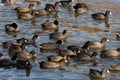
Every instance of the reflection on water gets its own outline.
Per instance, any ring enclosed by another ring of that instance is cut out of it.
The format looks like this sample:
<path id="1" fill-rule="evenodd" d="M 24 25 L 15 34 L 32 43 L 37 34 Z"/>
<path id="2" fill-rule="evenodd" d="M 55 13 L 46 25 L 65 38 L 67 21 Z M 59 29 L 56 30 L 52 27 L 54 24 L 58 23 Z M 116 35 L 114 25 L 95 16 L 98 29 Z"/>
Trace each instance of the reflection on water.
<path id="1" fill-rule="evenodd" d="M 65 44 L 66 46 L 72 44 L 76 44 L 82 46 L 86 41 L 91 40 L 100 41 L 101 38 L 106 37 L 110 39 L 110 40 L 111 41 L 106 43 L 106 48 L 110 49 L 112 48 L 116 48 L 120 47 L 120 42 L 116 40 L 116 32 L 120 31 L 120 16 L 119 18 L 120 12 L 120 0 L 74 0 L 74 1 L 73 5 L 78 2 L 85 2 L 88 6 L 89 7 L 88 12 L 84 14 L 78 15 L 75 18 L 74 10 L 68 10 L 64 8 L 60 8 L 58 11 L 58 15 L 51 15 L 48 17 L 44 16 L 42 17 L 38 17 L 33 20 L 29 21 L 18 20 L 17 16 L 14 10 L 14 8 L 21 5 L 25 6 L 29 4 L 26 2 L 21 2 L 24 0 L 17 0 L 17 1 L 14 5 L 8 6 L 0 5 L 0 29 L 1 33 L 0 36 L 0 40 L 1 42 L 5 40 L 10 40 L 14 41 L 19 38 L 24 37 L 30 39 L 33 34 L 37 34 L 41 37 L 40 38 L 36 40 L 37 44 L 37 46 L 42 43 L 47 42 L 54 42 L 54 40 L 49 40 L 49 34 L 53 32 L 53 31 L 44 30 L 41 28 L 41 24 L 47 20 L 53 21 L 57 18 L 60 24 L 59 27 L 59 31 L 61 32 L 65 29 L 67 29 L 69 33 L 70 33 L 66 43 Z M 50 80 L 54 80 L 58 79 L 63 80 L 90 80 L 88 75 L 89 69 L 90 68 L 95 68 L 101 70 L 102 67 L 107 67 L 115 63 L 120 63 L 118 59 L 100 59 L 100 57 L 98 57 L 98 66 L 92 66 L 91 63 L 85 64 L 76 63 L 73 61 L 70 66 L 66 67 L 65 70 L 51 69 L 52 70 L 40 69 L 39 66 L 39 62 L 43 60 L 47 60 L 46 57 L 50 55 L 56 55 L 59 53 L 56 51 L 51 51 L 41 50 L 39 47 L 30 46 L 27 47 L 31 50 L 28 51 L 35 50 L 36 50 L 37 54 L 37 61 L 33 63 L 33 68 L 31 69 L 31 73 L 30 77 L 26 77 L 25 75 L 25 71 L 23 70 L 9 69 L 4 69 L 0 68 L 0 75 L 1 79 L 0 80 L 29 80 L 44 80 L 42 79 Z M 103 14 L 106 10 L 110 10 L 111 11 L 113 15 L 109 17 L 109 21 L 107 21 L 103 22 L 94 20 L 91 18 L 91 14 L 94 13 L 99 12 L 103 12 Z M 13 22 L 14 22 L 18 24 L 20 28 L 20 32 L 16 33 L 5 33 L 4 30 L 4 25 Z M 49 3 L 53 3 L 60 0 L 40 0 L 43 2 L 35 2 L 35 4 L 37 4 L 34 9 L 43 9 L 45 4 L 46 3 L 51 2 Z M 116 73 L 111 73 L 110 75 L 110 79 L 108 80 L 120 80 L 120 73 L 118 72 Z M 1 44 L 0 46 L 0 50 L 8 59 L 8 53 L 6 49 L 2 48 Z M 106 77 L 109 78 L 109 76 Z"/>

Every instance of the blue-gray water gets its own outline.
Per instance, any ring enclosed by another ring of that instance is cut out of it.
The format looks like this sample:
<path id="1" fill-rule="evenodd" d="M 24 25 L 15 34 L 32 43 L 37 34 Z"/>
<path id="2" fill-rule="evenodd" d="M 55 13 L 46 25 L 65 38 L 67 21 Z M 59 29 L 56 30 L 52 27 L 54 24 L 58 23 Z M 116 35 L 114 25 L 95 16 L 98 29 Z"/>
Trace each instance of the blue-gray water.
<path id="1" fill-rule="evenodd" d="M 82 46 L 86 41 L 91 40 L 100 41 L 101 38 L 105 37 L 111 39 L 109 40 L 111 41 L 106 43 L 106 48 L 110 49 L 112 48 L 116 48 L 120 47 L 120 41 L 116 41 L 116 37 L 115 32 L 120 31 L 120 0 L 74 0 L 73 6 L 76 2 L 84 2 L 88 5 L 89 9 L 87 13 L 79 16 L 75 19 L 73 12 L 67 10 L 63 8 L 61 9 L 59 9 L 59 15 L 58 13 L 59 18 L 58 19 L 60 23 L 59 31 L 64 31 L 62 30 L 66 29 L 71 33 L 69 37 L 68 38 L 66 45 L 71 44 L 76 44 Z M 76 67 L 70 66 L 66 67 L 66 70 L 61 70 L 63 71 L 56 69 L 49 70 L 40 69 L 39 66 L 39 62 L 43 60 L 46 60 L 46 56 L 53 54 L 57 54 L 53 52 L 44 53 L 44 54 L 41 53 L 39 48 L 37 48 L 30 46 L 29 49 L 29 51 L 34 49 L 37 53 L 37 61 L 33 63 L 33 67 L 31 71 L 30 77 L 26 77 L 25 75 L 25 71 L 24 70 L 8 69 L 4 69 L 0 68 L 0 80 L 90 80 L 88 75 L 89 69 L 90 68 L 95 68 L 99 70 L 101 70 L 102 67 L 108 67 L 108 66 L 116 63 L 120 63 L 120 60 L 118 59 L 99 59 L 99 63 L 97 67 L 90 66 L 92 65 L 90 64 L 77 64 L 77 66 Z M 46 17 L 39 17 L 35 19 L 35 22 L 19 20 L 18 21 L 17 16 L 14 10 L 15 7 L 23 5 L 27 7 L 29 3 L 25 2 L 22 1 L 24 0 L 16 0 L 18 1 L 14 4 L 10 6 L 5 6 L 1 4 L 0 5 L 0 41 L 9 40 L 16 41 L 14 40 L 23 37 L 30 38 L 32 37 L 34 33 L 38 32 L 40 37 L 41 38 L 37 39 L 37 44 L 42 44 L 40 43 L 51 41 L 48 36 L 50 32 L 51 31 L 43 31 L 41 28 L 41 23 L 45 22 L 45 20 L 49 19 Z M 112 15 L 109 20 L 110 27 L 106 27 L 105 24 L 106 23 L 99 23 L 95 21 L 92 19 L 90 14 L 97 12 L 105 12 L 106 10 L 110 10 L 112 13 Z M 13 37 L 13 35 L 9 35 L 4 32 L 4 25 L 13 22 L 14 22 L 18 24 L 20 28 L 20 33 L 17 34 L 16 37 Z M 34 9 L 37 9 L 44 8 L 44 5 L 49 2 L 52 3 L 53 3 L 59 0 L 42 0 L 43 4 L 41 5 L 36 5 Z M 116 73 L 112 73 L 107 77 L 111 80 L 120 80 L 120 72 Z M 7 56 L 8 58 L 7 50 L 2 48 L 1 43 L 0 44 L 0 52 L 2 52 L 6 58 Z M 50 21 L 52 21 L 55 19 L 53 18 L 49 18 Z M 104 31 L 106 30 L 109 30 L 109 32 Z M 72 63 L 75 64 L 77 63 Z"/>

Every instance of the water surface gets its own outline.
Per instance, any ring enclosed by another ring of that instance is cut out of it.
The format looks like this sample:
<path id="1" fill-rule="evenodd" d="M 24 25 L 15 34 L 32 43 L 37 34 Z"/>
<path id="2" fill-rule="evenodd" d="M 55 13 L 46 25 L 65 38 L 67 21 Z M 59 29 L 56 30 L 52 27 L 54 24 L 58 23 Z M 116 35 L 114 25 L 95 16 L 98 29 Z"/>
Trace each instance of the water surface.
<path id="1" fill-rule="evenodd" d="M 64 31 L 62 30 L 67 29 L 70 34 L 66 43 L 66 45 L 72 44 L 76 44 L 82 46 L 86 41 L 91 40 L 100 41 L 101 38 L 105 37 L 111 39 L 109 40 L 111 41 L 106 43 L 106 47 L 107 49 L 116 48 L 120 47 L 120 41 L 118 41 L 114 38 L 116 38 L 115 32 L 120 31 L 120 4 L 120 0 L 74 0 L 74 1 L 73 5 L 78 2 L 84 2 L 88 5 L 89 9 L 87 13 L 80 15 L 76 18 L 74 16 L 74 12 L 72 11 L 67 11 L 69 10 L 62 8 L 63 9 L 59 9 L 58 19 L 60 23 L 59 30 L 60 31 Z M 33 63 L 33 68 L 32 68 L 30 77 L 26 77 L 25 75 L 25 71 L 23 70 L 9 69 L 4 69 L 0 68 L 0 80 L 47 80 L 90 80 L 88 76 L 89 68 L 97 68 L 95 69 L 101 70 L 102 67 L 106 67 L 113 64 L 118 63 L 120 64 L 120 63 L 119 59 L 99 59 L 99 63 L 97 67 L 93 66 L 90 64 L 86 64 L 72 63 L 77 65 L 76 67 L 70 66 L 66 67 L 66 70 L 60 70 L 56 69 L 48 70 L 41 69 L 40 70 L 38 61 L 39 62 L 43 60 L 46 60 L 46 56 L 48 56 L 52 54 L 55 54 L 56 56 L 56 52 L 41 53 L 39 48 L 36 48 L 32 46 L 29 46 L 29 51 L 34 49 L 37 53 L 37 61 Z M 38 39 L 37 40 L 37 44 L 42 44 L 40 43 L 51 41 L 51 42 L 54 40 L 49 40 L 49 39 L 48 35 L 53 31 L 43 31 L 41 28 L 41 23 L 45 22 L 45 21 L 49 19 L 47 17 L 39 17 L 34 20 L 36 21 L 28 21 L 18 20 L 17 16 L 14 10 L 14 8 L 21 5 L 26 6 L 30 3 L 24 2 L 21 0 L 16 0 L 18 1 L 14 4 L 10 6 L 5 6 L 1 4 L 0 5 L 0 33 L 1 31 L 0 37 L 0 41 L 9 40 L 16 41 L 14 40 L 23 37 L 30 38 L 32 37 L 34 33 L 39 33 L 40 38 Z M 111 18 L 109 20 L 110 27 L 106 27 L 105 23 L 103 22 L 94 21 L 91 17 L 92 12 L 93 13 L 100 12 L 106 12 L 104 11 L 109 10 L 111 11 L 113 15 L 109 17 Z M 11 35 L 5 33 L 4 25 L 13 22 L 14 22 L 18 24 L 20 28 L 20 33 Z M 44 8 L 45 3 L 49 3 L 47 2 L 53 3 L 59 0 L 42 0 L 43 4 L 41 5 L 36 5 L 34 9 L 39 9 Z M 120 72 L 116 73 L 112 73 L 110 74 L 112 75 L 107 77 L 111 79 L 109 80 L 120 80 Z M 8 56 L 7 50 L 2 48 L 1 43 L 0 44 L 0 52 L 4 53 L 5 57 L 9 57 Z M 53 16 L 52 18 L 49 18 L 50 22 L 54 20 Z"/>

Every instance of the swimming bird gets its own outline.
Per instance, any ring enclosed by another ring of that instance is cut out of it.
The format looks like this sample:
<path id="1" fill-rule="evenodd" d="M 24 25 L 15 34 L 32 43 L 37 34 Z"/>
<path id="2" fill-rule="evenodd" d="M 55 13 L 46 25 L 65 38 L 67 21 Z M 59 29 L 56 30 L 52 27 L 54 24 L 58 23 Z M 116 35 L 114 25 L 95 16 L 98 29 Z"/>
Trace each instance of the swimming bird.
<path id="1" fill-rule="evenodd" d="M 8 32 L 16 32 L 20 31 L 20 29 L 16 23 L 11 23 L 13 24 L 6 24 L 5 27 L 5 31 Z"/>
<path id="2" fill-rule="evenodd" d="M 38 64 L 40 64 L 40 68 L 43 69 L 53 69 L 58 68 L 58 69 L 62 67 L 63 66 L 69 65 L 67 64 L 69 63 L 65 60 L 64 59 L 60 60 L 60 61 L 56 63 L 57 62 L 47 61 L 42 61 Z"/>
<path id="3" fill-rule="evenodd" d="M 103 49 L 105 46 L 105 42 L 110 40 L 106 39 L 108 38 L 102 38 L 100 42 L 96 41 L 88 41 L 84 44 L 82 48 L 85 49 L 95 51 Z"/>
<path id="4" fill-rule="evenodd" d="M 31 5 L 30 3 L 28 7 L 22 6 L 17 7 L 16 6 L 15 11 L 17 11 L 17 13 L 24 13 L 32 11 L 32 10 L 34 6 L 35 5 L 31 3 Z"/>
<path id="5" fill-rule="evenodd" d="M 35 61 L 36 59 L 36 53 L 33 49 L 31 52 L 30 50 L 30 53 L 26 51 L 20 51 L 15 53 L 15 55 L 16 55 L 18 59 L 28 60 Z"/>
<path id="6" fill-rule="evenodd" d="M 120 58 L 120 48 L 116 48 L 118 49 L 107 49 L 100 51 L 101 55 L 101 58 Z"/>
<path id="7" fill-rule="evenodd" d="M 76 58 L 77 56 L 77 61 L 84 62 L 91 62 L 89 61 L 93 62 L 96 61 L 96 56 L 99 54 L 97 52 L 93 52 L 92 55 L 89 54 L 85 52 L 83 53 L 84 52 L 80 53 L 77 53 L 77 54 Z"/>
<path id="8" fill-rule="evenodd" d="M 10 5 L 13 4 L 16 0 L 3 0 L 0 2 L 6 5 Z"/>
<path id="9" fill-rule="evenodd" d="M 57 8 L 62 5 L 61 4 L 60 2 L 55 2 L 55 4 L 54 5 L 49 3 L 48 2 L 45 6 L 45 10 L 51 13 L 52 12 L 57 12 Z"/>
<path id="10" fill-rule="evenodd" d="M 120 69 L 120 64 L 114 64 L 110 66 L 109 69 L 111 71 L 118 71 L 119 73 Z"/>
<path id="11" fill-rule="evenodd" d="M 41 24 L 42 28 L 46 30 L 46 29 L 50 30 L 49 29 L 57 30 L 58 28 L 59 23 L 58 20 L 54 20 L 54 22 L 51 22 L 47 21 Z"/>
<path id="12" fill-rule="evenodd" d="M 66 59 L 66 57 L 64 57 L 57 55 L 51 55 L 47 57 L 48 61 L 57 62 L 61 61 L 62 59 Z"/>
<path id="13" fill-rule="evenodd" d="M 58 2 L 60 2 L 62 7 L 68 7 L 72 6 L 72 4 L 73 0 L 67 0 L 69 1 L 62 0 L 60 1 Z"/>
<path id="14" fill-rule="evenodd" d="M 102 71 L 99 71 L 95 69 L 90 69 L 89 73 L 89 77 L 95 79 L 101 79 L 106 78 L 106 73 L 110 73 L 108 69 L 107 68 L 103 68 Z"/>
<path id="15" fill-rule="evenodd" d="M 24 68 L 26 72 L 26 76 L 29 76 L 30 75 L 30 71 L 32 67 L 32 65 L 29 60 L 17 60 L 16 63 L 16 68 L 19 70 L 24 70 Z"/>
<path id="16" fill-rule="evenodd" d="M 63 41 L 62 40 L 58 40 L 55 42 L 49 42 L 40 44 L 40 49 L 49 50 L 55 50 L 60 48 L 60 45 L 63 45 Z"/>
<path id="17" fill-rule="evenodd" d="M 58 39 L 56 40 L 61 39 L 59 40 L 63 39 L 66 39 L 68 35 L 67 30 L 62 31 L 64 32 L 55 32 L 50 34 L 49 37 L 51 39 Z"/>
<path id="18" fill-rule="evenodd" d="M 87 12 L 88 8 L 86 4 L 87 3 L 76 3 L 73 7 L 75 10 L 75 14 L 82 14 Z"/>
<path id="19" fill-rule="evenodd" d="M 0 68 L 12 68 L 16 67 L 16 65 L 15 61 L 11 61 L 13 60 L 3 58 L 3 59 L 0 60 Z"/>
<path id="20" fill-rule="evenodd" d="M 36 14 L 38 14 L 38 11 L 33 10 L 31 13 L 30 15 L 30 13 L 26 13 L 18 14 L 18 19 L 26 20 L 30 20 L 34 19 Z"/>
<path id="21" fill-rule="evenodd" d="M 36 34 L 34 35 L 33 36 L 31 39 L 26 39 L 25 37 L 26 41 L 25 44 L 28 45 L 32 45 L 36 47 L 37 47 L 36 40 L 37 39 L 40 37 Z"/>
<path id="22" fill-rule="evenodd" d="M 9 56 L 13 56 L 18 52 L 24 51 L 25 50 L 26 52 L 26 45 L 24 44 L 12 43 L 14 44 L 11 44 L 8 50 L 8 52 Z"/>
<path id="23" fill-rule="evenodd" d="M 97 13 L 91 14 L 92 18 L 96 20 L 105 20 L 109 18 L 110 17 L 108 16 L 113 14 L 111 12 L 107 10 L 105 13 Z"/>
<path id="24" fill-rule="evenodd" d="M 80 50 L 81 52 L 82 48 L 80 46 L 76 45 L 70 45 L 66 47 L 68 48 L 66 49 L 74 51 L 76 50 Z"/>

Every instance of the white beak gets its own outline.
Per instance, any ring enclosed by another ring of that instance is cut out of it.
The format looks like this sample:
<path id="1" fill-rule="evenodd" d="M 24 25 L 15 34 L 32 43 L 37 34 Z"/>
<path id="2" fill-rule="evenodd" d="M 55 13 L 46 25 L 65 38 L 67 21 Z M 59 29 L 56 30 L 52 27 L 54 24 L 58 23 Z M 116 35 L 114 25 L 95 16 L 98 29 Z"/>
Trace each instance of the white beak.
<path id="1" fill-rule="evenodd" d="M 112 12 L 110 12 L 110 15 L 112 15 Z"/>

